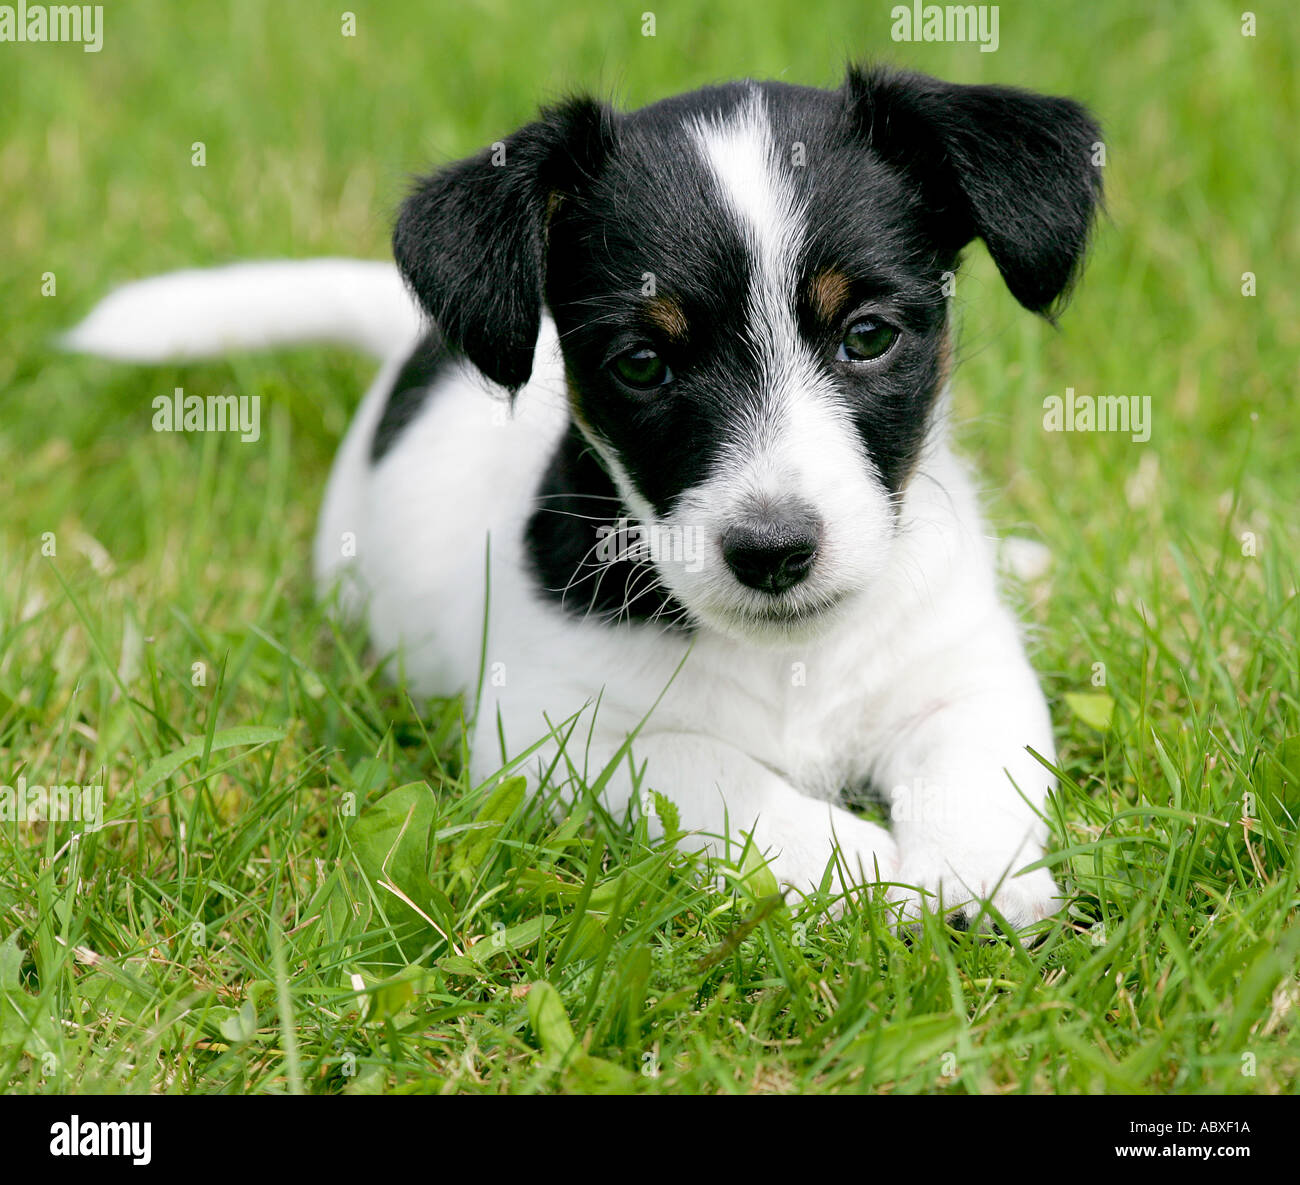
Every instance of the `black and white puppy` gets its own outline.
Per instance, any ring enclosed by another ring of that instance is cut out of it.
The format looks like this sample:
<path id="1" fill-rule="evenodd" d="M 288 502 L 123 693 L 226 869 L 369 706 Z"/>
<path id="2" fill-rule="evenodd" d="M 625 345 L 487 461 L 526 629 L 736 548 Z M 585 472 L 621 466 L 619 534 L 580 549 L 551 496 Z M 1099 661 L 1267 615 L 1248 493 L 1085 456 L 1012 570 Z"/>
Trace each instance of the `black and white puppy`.
<path id="1" fill-rule="evenodd" d="M 367 620 L 376 647 L 395 656 L 419 693 L 479 692 L 473 776 L 480 779 L 545 737 L 532 768 L 592 779 L 615 762 L 603 795 L 616 812 L 651 787 L 677 804 L 683 826 L 731 859 L 749 834 L 782 882 L 804 889 L 823 881 L 837 843 L 850 882 L 889 881 L 908 918 L 934 895 L 968 922 L 986 899 L 1009 925 L 1027 925 L 1059 908 L 1058 888 L 1044 867 L 1015 875 L 1042 856 L 1044 806 L 1054 741 L 1045 700 L 996 585 L 994 558 L 970 477 L 948 449 L 948 291 L 962 248 L 980 237 L 1019 303 L 1049 316 L 1076 276 L 1100 193 L 1095 124 L 1077 103 L 995 86 L 956 86 L 913 74 L 853 70 L 837 91 L 755 81 L 707 88 L 623 114 L 587 97 L 566 101 L 489 149 L 423 179 L 401 210 L 394 241 L 398 269 L 350 261 L 256 264 L 162 277 L 115 292 L 68 339 L 74 348 L 140 359 L 210 354 L 223 348 L 313 339 L 351 340 L 388 358 L 341 448 L 327 492 L 314 552 L 318 582 Z M 891 804 L 892 831 L 857 817 L 841 796 L 869 785 Z"/>

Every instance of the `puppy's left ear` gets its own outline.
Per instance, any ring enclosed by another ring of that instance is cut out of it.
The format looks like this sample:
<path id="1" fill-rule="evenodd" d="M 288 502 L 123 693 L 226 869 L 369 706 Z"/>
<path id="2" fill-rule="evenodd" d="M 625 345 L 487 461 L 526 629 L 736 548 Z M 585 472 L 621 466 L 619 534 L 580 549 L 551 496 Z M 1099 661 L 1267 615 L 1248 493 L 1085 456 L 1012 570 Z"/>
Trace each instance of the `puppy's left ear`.
<path id="1" fill-rule="evenodd" d="M 954 253 L 975 237 L 982 238 L 1010 291 L 1023 306 L 1050 318 L 1064 300 L 1078 272 L 1102 192 L 1101 170 L 1093 163 L 1102 132 L 1084 107 L 1073 101 L 1000 86 L 962 86 L 916 74 L 851 68 L 843 91 L 853 132 L 917 183 L 937 242 Z"/>
<path id="2" fill-rule="evenodd" d="M 463 352 L 489 379 L 515 392 L 529 379 L 540 324 L 545 280 L 545 248 L 548 218 L 558 202 L 578 194 L 597 169 L 612 140 L 612 111 L 593 99 L 575 98 L 541 112 L 541 117 L 474 157 L 450 165 L 418 181 L 399 213 L 393 240 L 394 255 L 402 275 L 449 345 Z"/>

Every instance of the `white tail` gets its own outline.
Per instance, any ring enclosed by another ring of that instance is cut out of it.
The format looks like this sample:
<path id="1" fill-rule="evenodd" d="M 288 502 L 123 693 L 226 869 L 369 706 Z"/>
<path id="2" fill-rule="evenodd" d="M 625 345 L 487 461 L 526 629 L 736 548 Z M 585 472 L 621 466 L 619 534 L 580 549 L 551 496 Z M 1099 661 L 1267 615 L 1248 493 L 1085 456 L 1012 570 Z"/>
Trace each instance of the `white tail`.
<path id="1" fill-rule="evenodd" d="M 213 269 L 179 271 L 124 285 L 100 302 L 82 322 L 62 337 L 60 344 L 66 349 L 129 361 L 152 362 L 216 356 L 226 352 L 312 342 L 330 342 L 354 346 L 382 359 L 409 348 L 421 332 L 421 314 L 392 263 L 325 258 L 301 261 L 273 261 L 238 264 Z"/>

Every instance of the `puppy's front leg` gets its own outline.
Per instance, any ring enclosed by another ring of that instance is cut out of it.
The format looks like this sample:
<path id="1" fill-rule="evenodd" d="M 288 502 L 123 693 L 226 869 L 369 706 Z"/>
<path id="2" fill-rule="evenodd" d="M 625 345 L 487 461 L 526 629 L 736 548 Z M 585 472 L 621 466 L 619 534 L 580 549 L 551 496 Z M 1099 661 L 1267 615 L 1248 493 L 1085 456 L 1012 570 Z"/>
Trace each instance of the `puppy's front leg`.
<path id="1" fill-rule="evenodd" d="M 838 892 L 855 885 L 896 879 L 897 853 L 891 833 L 833 804 L 803 795 L 775 772 L 739 750 L 711 738 L 685 733 L 656 733 L 639 735 L 632 747 L 633 760 L 645 769 L 639 789 L 661 791 L 677 806 L 683 831 L 695 833 L 681 843 L 684 849 L 707 847 L 713 854 L 737 861 L 744 847 L 744 833 L 750 833 L 779 883 L 802 892 L 819 885 L 836 844 L 849 874 L 844 885 L 837 867 L 831 886 Z M 624 808 L 633 788 L 626 761 L 605 792 L 610 807 Z"/>
<path id="2" fill-rule="evenodd" d="M 986 899 L 1016 929 L 1056 912 L 1064 904 L 1053 878 L 1045 868 L 1016 876 L 1021 868 L 1041 858 L 1047 830 L 1040 813 L 1055 783 L 1048 772 L 1028 751 L 1029 746 L 1051 761 L 1054 748 L 1046 702 L 1010 622 L 999 618 L 973 640 L 914 666 L 892 696 L 891 738 L 873 773 L 873 782 L 888 796 L 900 860 L 898 881 L 912 889 L 898 889 L 891 895 L 904 903 L 903 920 L 915 920 L 921 908 L 956 911 L 955 924 L 970 925 Z"/>

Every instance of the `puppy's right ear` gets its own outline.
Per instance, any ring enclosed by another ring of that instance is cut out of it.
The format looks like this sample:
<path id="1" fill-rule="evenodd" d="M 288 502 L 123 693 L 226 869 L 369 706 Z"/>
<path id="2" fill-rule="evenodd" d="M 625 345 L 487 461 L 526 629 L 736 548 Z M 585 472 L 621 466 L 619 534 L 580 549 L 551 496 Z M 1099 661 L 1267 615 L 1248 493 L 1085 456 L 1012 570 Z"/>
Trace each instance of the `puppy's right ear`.
<path id="1" fill-rule="evenodd" d="M 446 167 L 419 181 L 400 211 L 393 238 L 394 255 L 403 277 L 425 310 L 432 316 L 448 344 L 460 350 L 491 380 L 515 392 L 529 379 L 540 324 L 545 280 L 545 246 L 548 219 L 557 202 L 580 193 L 612 146 L 612 110 L 588 98 L 575 98 L 542 112 L 542 117 L 477 155 Z"/>

